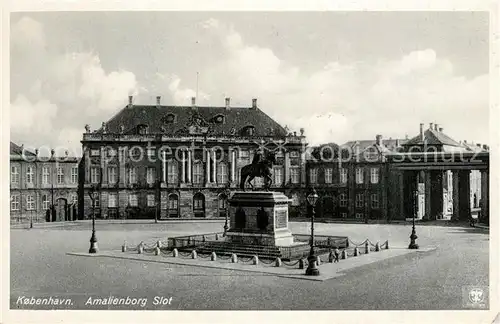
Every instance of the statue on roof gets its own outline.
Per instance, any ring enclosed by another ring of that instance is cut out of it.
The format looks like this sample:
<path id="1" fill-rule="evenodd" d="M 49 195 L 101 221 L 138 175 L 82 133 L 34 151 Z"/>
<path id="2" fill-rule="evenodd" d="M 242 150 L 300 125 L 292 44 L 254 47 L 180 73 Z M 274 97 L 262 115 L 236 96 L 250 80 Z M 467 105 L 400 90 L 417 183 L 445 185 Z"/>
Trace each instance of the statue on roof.
<path id="1" fill-rule="evenodd" d="M 91 125 L 87 124 L 85 126 L 86 133 L 90 133 L 91 129 L 90 130 L 90 126 Z"/>

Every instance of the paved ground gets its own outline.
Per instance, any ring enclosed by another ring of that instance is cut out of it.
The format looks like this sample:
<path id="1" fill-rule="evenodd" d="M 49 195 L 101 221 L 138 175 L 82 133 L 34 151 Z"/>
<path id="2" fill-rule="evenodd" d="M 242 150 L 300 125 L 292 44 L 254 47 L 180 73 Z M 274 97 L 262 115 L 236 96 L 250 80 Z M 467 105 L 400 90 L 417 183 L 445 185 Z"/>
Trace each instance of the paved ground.
<path id="1" fill-rule="evenodd" d="M 21 296 L 72 298 L 73 305 L 61 307 L 87 309 L 103 308 L 120 309 L 141 308 L 141 304 L 134 306 L 96 306 L 84 305 L 90 298 L 114 296 L 118 297 L 147 298 L 146 309 L 240 309 L 257 310 L 296 309 L 305 310 L 336 309 L 363 310 L 384 309 L 462 309 L 462 286 L 488 286 L 488 231 L 463 227 L 437 226 L 422 226 L 417 228 L 418 242 L 421 246 L 438 246 L 434 252 L 404 255 L 352 269 L 344 276 L 320 282 L 281 278 L 273 275 L 168 264 L 104 258 L 89 258 L 67 255 L 71 251 L 88 251 L 91 225 L 85 222 L 75 226 L 11 230 L 11 308 L 21 307 L 17 302 Z M 97 233 L 100 250 L 118 249 L 125 239 L 129 242 L 150 242 L 170 236 L 221 231 L 222 223 L 107 224 L 100 222 Z M 319 234 L 347 235 L 354 241 L 360 242 L 367 238 L 374 242 L 389 240 L 391 246 L 407 246 L 411 229 L 409 225 L 318 224 L 315 231 Z M 308 233 L 310 226 L 306 223 L 290 223 L 293 233 Z M 162 295 L 164 305 L 154 305 L 154 301 L 160 301 Z"/>

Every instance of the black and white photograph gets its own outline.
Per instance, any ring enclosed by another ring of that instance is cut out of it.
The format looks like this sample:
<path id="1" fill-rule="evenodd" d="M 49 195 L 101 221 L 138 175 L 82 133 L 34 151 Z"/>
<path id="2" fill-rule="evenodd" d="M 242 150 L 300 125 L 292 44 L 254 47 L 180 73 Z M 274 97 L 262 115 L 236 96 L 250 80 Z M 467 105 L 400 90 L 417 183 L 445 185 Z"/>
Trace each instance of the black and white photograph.
<path id="1" fill-rule="evenodd" d="M 31 310 L 30 321 L 47 321 L 49 316 L 63 316 L 68 323 L 83 321 L 86 313 L 103 322 L 127 322 L 149 310 L 163 322 L 186 322 L 170 316 L 183 316 L 193 311 L 222 311 L 196 313 L 190 323 L 218 322 L 238 311 L 287 311 L 287 320 L 276 313 L 270 322 L 341 322 L 346 310 L 358 321 L 371 322 L 388 311 L 434 311 L 420 317 L 422 321 L 442 321 L 441 313 L 452 311 L 458 323 L 493 323 L 498 313 L 498 174 L 493 166 L 498 165 L 498 43 L 496 2 L 470 10 L 369 10 L 285 10 L 252 10 L 187 8 L 180 10 L 124 10 L 92 10 L 80 2 L 80 10 L 14 10 L 4 14 L 3 130 L 2 145 L 4 246 L 3 283 L 5 323 L 17 322 Z M 384 323 L 418 320 L 420 312 L 388 316 Z M 252 314 L 241 313 L 252 324 Z"/>

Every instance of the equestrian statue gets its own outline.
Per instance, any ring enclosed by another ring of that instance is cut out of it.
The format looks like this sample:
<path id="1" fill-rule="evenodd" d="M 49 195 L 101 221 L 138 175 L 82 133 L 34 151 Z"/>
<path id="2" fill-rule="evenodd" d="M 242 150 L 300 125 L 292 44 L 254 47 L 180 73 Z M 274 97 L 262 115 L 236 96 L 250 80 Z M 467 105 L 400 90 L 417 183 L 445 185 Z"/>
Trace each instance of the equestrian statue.
<path id="1" fill-rule="evenodd" d="M 264 189 L 268 192 L 272 183 L 272 168 L 275 163 L 276 165 L 276 157 L 274 152 L 267 151 L 266 156 L 261 152 L 256 152 L 253 158 L 252 163 L 244 166 L 241 170 L 240 189 L 245 190 L 245 185 L 247 181 L 253 190 L 254 187 L 251 181 L 256 177 L 261 177 L 264 181 Z"/>

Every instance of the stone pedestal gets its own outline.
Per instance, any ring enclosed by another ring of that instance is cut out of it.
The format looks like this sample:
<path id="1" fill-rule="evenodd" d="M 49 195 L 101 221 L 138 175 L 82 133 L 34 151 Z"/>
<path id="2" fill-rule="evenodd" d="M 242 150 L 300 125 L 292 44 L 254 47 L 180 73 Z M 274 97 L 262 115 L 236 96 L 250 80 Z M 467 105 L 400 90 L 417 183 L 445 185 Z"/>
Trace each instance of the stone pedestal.
<path id="1" fill-rule="evenodd" d="M 237 244 L 260 245 L 269 246 L 289 246 L 294 244 L 293 236 L 288 227 L 288 206 L 290 199 L 280 192 L 253 191 L 247 192 L 235 192 L 229 201 L 230 228 L 228 231 L 226 241 Z"/>

